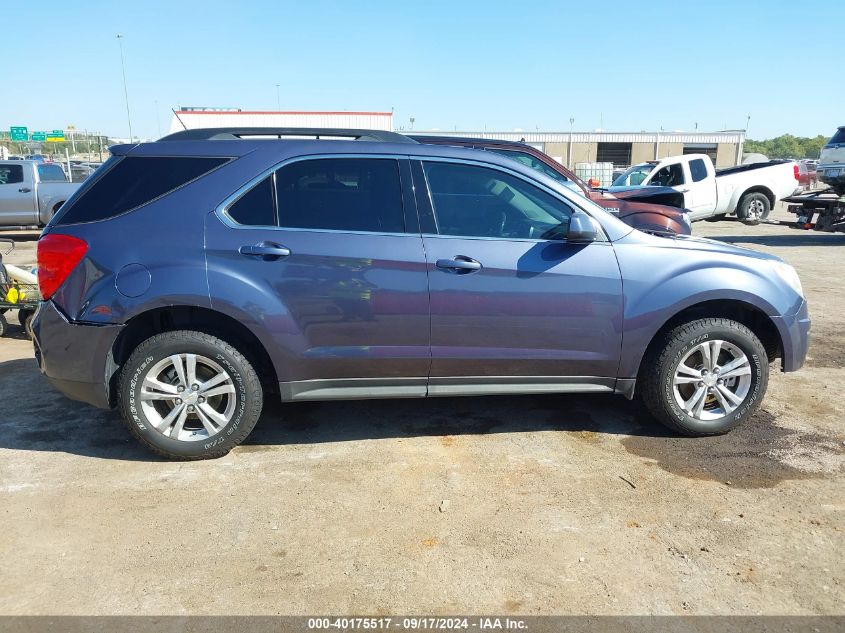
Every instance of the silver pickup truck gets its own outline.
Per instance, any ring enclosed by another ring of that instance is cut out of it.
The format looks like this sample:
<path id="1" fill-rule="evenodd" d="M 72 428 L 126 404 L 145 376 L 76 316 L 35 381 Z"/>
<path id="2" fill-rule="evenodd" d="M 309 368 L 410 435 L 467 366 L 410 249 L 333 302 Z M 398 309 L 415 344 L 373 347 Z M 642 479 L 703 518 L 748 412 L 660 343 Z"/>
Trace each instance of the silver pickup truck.
<path id="1" fill-rule="evenodd" d="M 44 226 L 62 204 L 79 188 L 79 184 L 69 183 L 62 167 L 55 163 L 47 163 L 32 161 L 0 161 L 0 227 L 17 226 Z"/>

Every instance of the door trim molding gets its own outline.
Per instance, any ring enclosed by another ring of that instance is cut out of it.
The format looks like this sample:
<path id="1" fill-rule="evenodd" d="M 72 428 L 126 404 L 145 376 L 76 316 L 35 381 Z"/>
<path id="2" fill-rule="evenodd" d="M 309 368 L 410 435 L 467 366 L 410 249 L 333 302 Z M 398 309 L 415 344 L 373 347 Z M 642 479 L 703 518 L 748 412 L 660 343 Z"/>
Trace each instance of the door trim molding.
<path id="1" fill-rule="evenodd" d="M 318 379 L 301 381 L 279 382 L 282 401 L 308 401 L 459 396 L 541 394 L 546 393 L 613 393 L 616 389 L 616 378 L 587 376 L 455 376 L 457 377 L 365 378 Z"/>

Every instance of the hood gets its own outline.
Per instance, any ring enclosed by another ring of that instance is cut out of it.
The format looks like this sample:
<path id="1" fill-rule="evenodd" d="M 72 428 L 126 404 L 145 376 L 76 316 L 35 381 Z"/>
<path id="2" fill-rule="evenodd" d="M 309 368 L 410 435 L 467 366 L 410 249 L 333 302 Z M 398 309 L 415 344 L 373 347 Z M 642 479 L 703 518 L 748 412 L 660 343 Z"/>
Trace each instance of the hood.
<path id="1" fill-rule="evenodd" d="M 636 201 L 658 204 L 684 209 L 685 202 L 683 193 L 677 191 L 671 187 L 644 185 L 627 185 L 629 186 L 608 187 L 605 191 L 610 194 L 621 200 Z"/>
<path id="2" fill-rule="evenodd" d="M 631 242 L 636 242 L 657 247 L 704 252 L 774 261 L 783 261 L 779 257 L 766 253 L 707 238 L 682 235 L 672 236 L 657 236 L 635 231 L 618 241 Z"/>

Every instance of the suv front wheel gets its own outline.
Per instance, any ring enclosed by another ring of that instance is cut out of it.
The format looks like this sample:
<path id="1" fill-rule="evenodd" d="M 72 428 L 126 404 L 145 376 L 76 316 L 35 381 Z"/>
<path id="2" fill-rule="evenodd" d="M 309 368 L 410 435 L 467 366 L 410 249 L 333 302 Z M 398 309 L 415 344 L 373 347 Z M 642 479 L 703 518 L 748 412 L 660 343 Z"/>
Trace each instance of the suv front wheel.
<path id="1" fill-rule="evenodd" d="M 245 439 L 257 423 L 263 404 L 263 391 L 258 377 L 249 361 L 239 352 L 223 340 L 201 332 L 183 330 L 163 333 L 147 339 L 135 349 L 123 367 L 119 382 L 118 405 L 130 432 L 153 451 L 168 458 L 190 460 L 213 458 L 223 456 Z"/>
<path id="2" fill-rule="evenodd" d="M 759 406 L 765 393 L 768 380 L 768 357 L 762 344 L 752 331 L 740 323 L 725 318 L 708 318 L 694 321 L 676 327 L 663 336 L 644 359 L 640 379 L 643 401 L 652 414 L 663 424 L 685 435 L 694 436 L 716 435 L 728 432 L 752 416 Z"/>

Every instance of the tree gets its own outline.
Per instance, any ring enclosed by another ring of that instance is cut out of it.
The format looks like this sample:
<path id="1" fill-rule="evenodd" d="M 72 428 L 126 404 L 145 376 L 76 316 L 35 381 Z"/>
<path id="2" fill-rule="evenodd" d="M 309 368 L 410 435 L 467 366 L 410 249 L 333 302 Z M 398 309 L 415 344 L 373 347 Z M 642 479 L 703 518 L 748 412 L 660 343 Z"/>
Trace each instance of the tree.
<path id="1" fill-rule="evenodd" d="M 744 148 L 746 152 L 760 153 L 772 158 L 800 159 L 807 158 L 818 158 L 821 149 L 826 143 L 829 137 L 820 135 L 812 138 L 794 136 L 790 134 L 785 134 L 775 138 L 759 141 L 750 139 L 746 140 Z"/>

